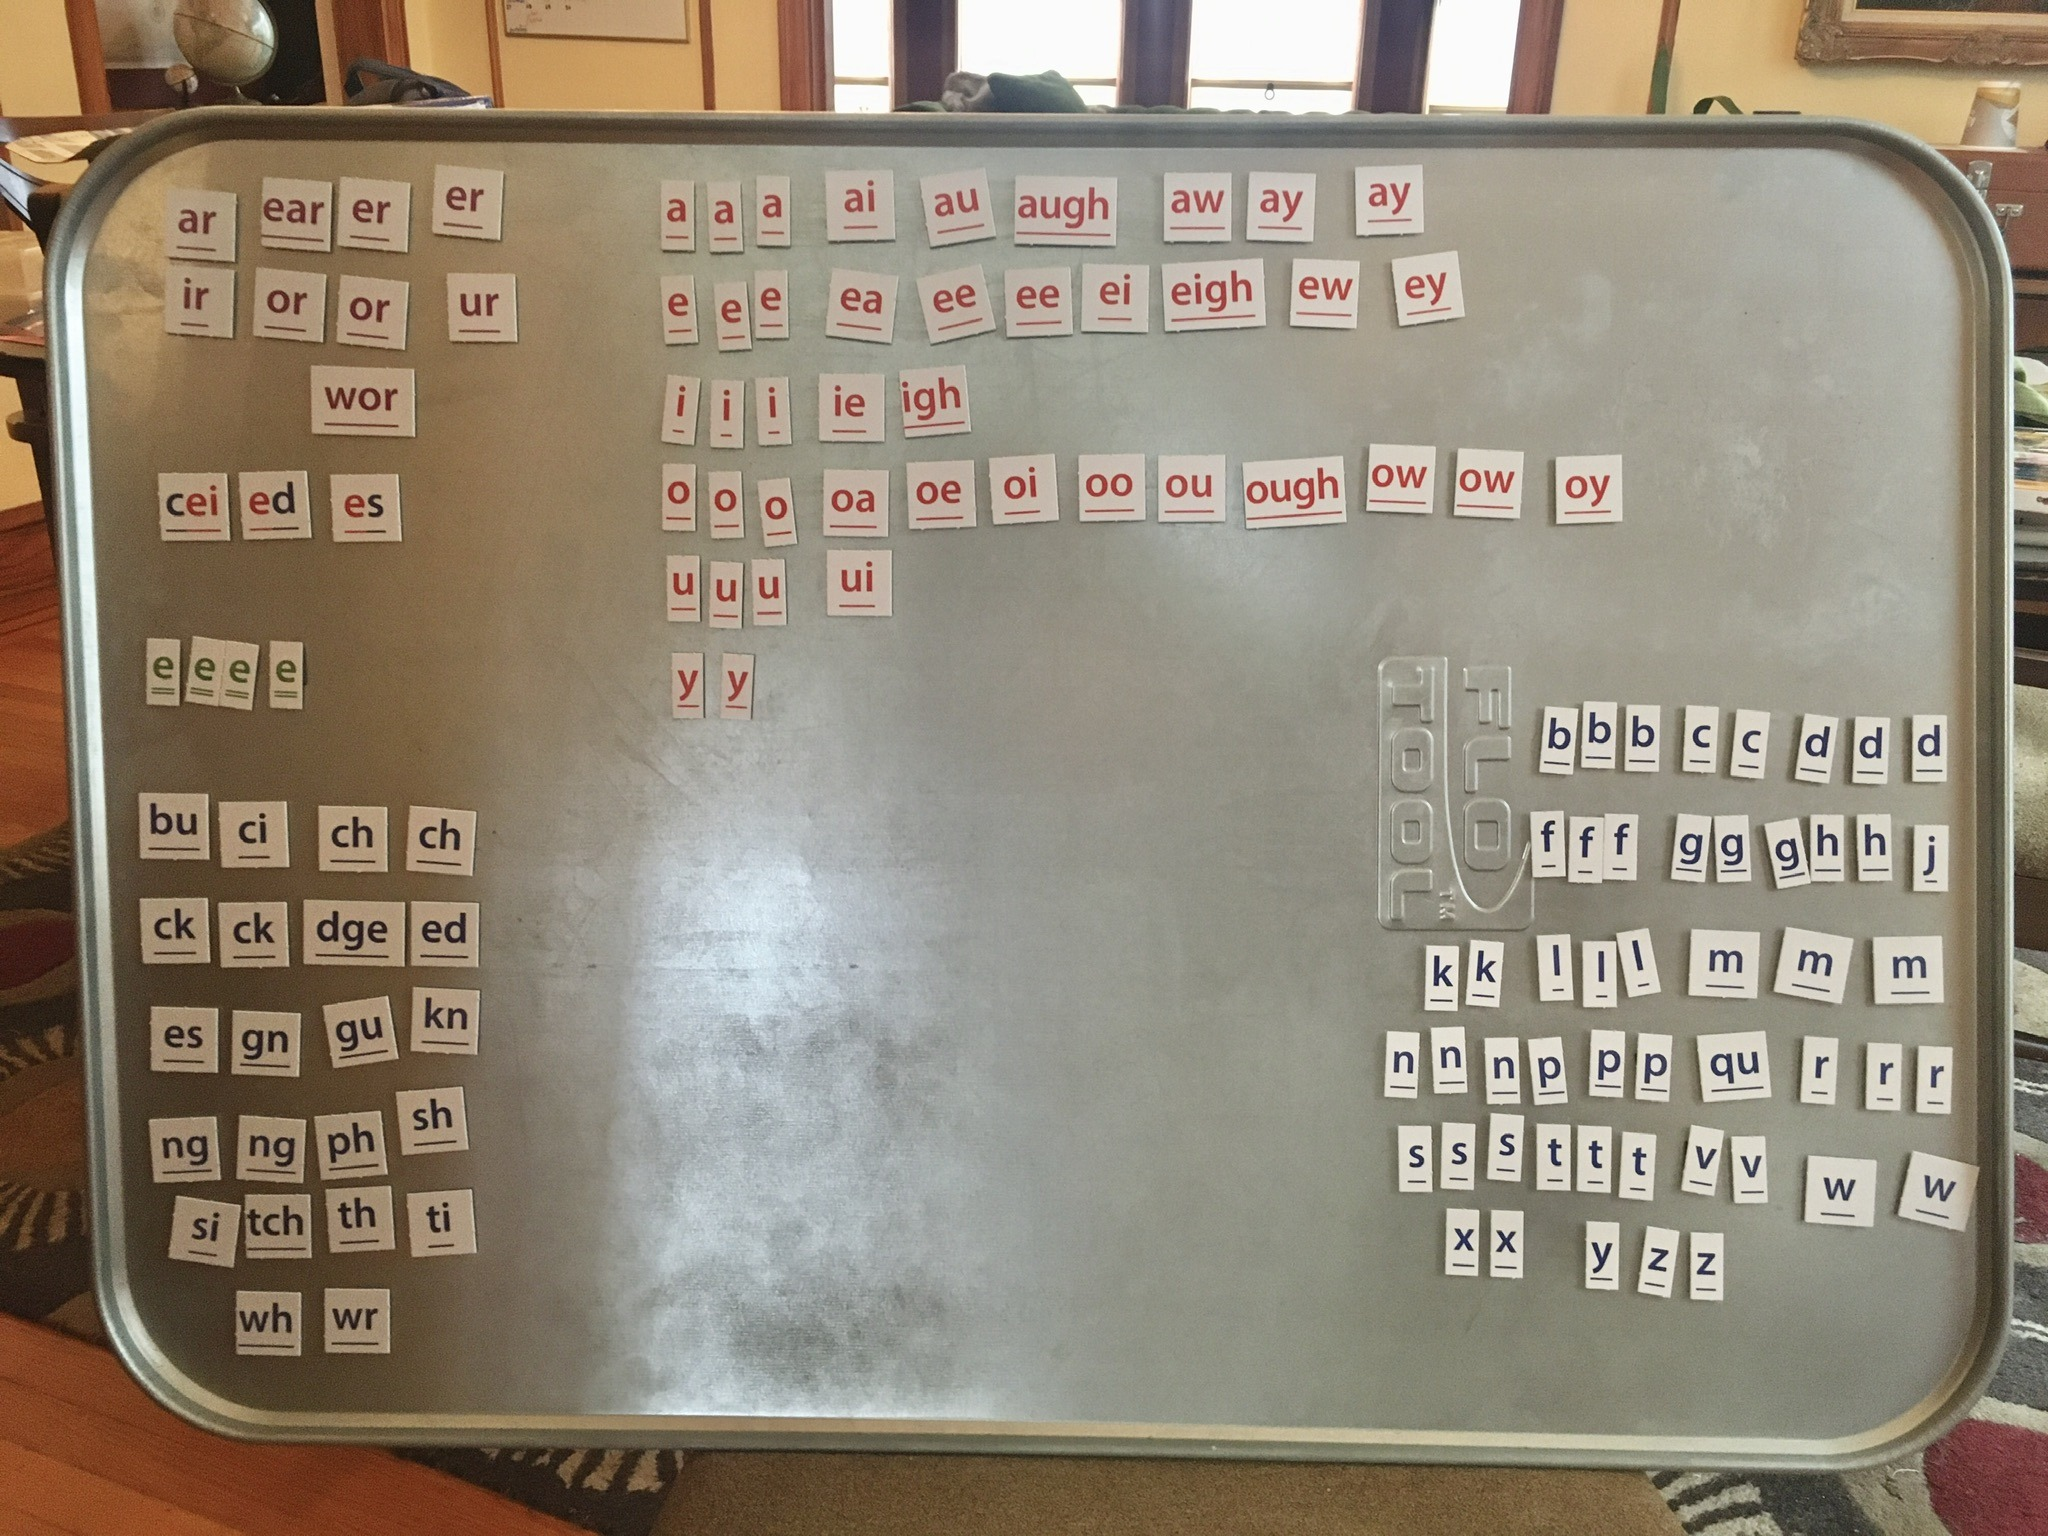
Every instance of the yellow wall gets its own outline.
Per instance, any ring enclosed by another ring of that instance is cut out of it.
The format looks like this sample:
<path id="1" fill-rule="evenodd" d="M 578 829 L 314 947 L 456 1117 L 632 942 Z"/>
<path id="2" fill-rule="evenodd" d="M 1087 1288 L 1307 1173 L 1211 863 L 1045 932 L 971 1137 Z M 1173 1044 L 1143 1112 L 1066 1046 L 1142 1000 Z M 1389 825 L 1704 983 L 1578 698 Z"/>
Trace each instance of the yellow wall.
<path id="1" fill-rule="evenodd" d="M 641 41 L 504 37 L 501 43 L 505 106 L 520 108 L 682 111 L 702 108 L 701 65 L 696 41 L 681 44 Z"/>
<path id="2" fill-rule="evenodd" d="M 407 0 L 408 38 L 414 68 L 454 80 L 475 92 L 490 91 L 487 25 L 500 31 L 505 107 L 534 109 L 699 110 L 704 106 L 697 6 L 689 0 L 692 38 L 686 43 L 504 36 L 500 0 Z M 714 0 L 713 33 L 717 106 L 723 110 L 772 110 L 779 105 L 779 49 L 775 0 Z"/>
<path id="3" fill-rule="evenodd" d="M 488 94 L 492 89 L 487 35 L 484 28 L 484 9 L 493 0 L 406 0 L 407 37 L 411 68 L 450 80 L 475 94 Z"/>
<path id="4" fill-rule="evenodd" d="M 0 436 L 0 512 L 41 499 L 32 456 L 27 446 Z M 0 380 L 0 420 L 20 410 L 18 395 L 12 381 Z"/>
<path id="5" fill-rule="evenodd" d="M 717 105 L 720 110 L 747 111 L 772 111 L 780 109 L 780 62 L 777 0 L 714 0 L 714 50 L 717 79 Z"/>
<path id="6" fill-rule="evenodd" d="M 0 112 L 24 116 L 75 115 L 79 108 L 63 0 L 0 0 Z M 28 448 L 0 434 L 0 511 L 39 499 L 33 464 Z M 0 421 L 19 409 L 18 397 L 11 382 L 0 381 Z M 10 298 L 0 297 L 0 310 L 10 311 L 22 307 Z"/>
<path id="7" fill-rule="evenodd" d="M 63 0 L 0 0 L 0 112 L 19 116 L 74 115 L 79 107 Z"/>
<path id="8" fill-rule="evenodd" d="M 2023 83 L 2019 143 L 2039 145 L 2048 137 L 2048 70 L 1973 70 L 1951 66 L 1866 64 L 1811 67 L 1796 63 L 1793 47 L 1804 10 L 1803 0 L 1685 0 L 1676 43 L 1669 99 L 1672 110 L 1684 114 L 1703 95 L 1729 95 L 1746 111 L 1774 108 L 1876 119 L 1941 144 L 1957 141 L 1979 78 L 2011 78 Z M 1552 111 L 1571 114 L 1640 114 L 1645 109 L 1660 9 L 1659 0 L 1567 0 Z"/>

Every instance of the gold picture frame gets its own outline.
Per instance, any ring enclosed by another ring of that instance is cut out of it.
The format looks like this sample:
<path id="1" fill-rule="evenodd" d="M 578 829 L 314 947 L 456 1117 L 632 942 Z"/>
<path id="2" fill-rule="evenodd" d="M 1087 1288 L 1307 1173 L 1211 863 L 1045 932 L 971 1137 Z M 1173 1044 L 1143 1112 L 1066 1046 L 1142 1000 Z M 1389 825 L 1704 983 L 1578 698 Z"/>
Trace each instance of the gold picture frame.
<path id="1" fill-rule="evenodd" d="M 1873 5 L 1864 0 L 1807 0 L 1795 51 L 1798 61 L 1809 64 L 1888 60 L 1954 64 L 1982 68 L 2048 64 L 2048 14 L 2002 9 L 1972 9 L 1944 6 Z"/>

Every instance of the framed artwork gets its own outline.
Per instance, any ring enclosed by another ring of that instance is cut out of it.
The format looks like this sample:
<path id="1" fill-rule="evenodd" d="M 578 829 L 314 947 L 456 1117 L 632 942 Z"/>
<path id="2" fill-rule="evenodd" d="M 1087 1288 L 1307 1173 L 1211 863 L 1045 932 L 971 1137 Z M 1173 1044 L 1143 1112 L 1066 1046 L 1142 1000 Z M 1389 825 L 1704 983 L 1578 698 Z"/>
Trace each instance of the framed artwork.
<path id="1" fill-rule="evenodd" d="M 1807 0 L 1795 56 L 1804 64 L 1869 60 L 1908 60 L 1982 67 L 2048 65 L 2048 0 Z"/>

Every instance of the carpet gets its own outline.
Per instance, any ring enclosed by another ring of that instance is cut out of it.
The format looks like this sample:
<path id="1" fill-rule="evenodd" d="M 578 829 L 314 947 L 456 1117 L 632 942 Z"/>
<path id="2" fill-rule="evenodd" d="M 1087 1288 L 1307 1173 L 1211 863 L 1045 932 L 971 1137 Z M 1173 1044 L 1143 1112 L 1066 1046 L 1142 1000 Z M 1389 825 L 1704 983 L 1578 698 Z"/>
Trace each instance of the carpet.
<path id="1" fill-rule="evenodd" d="M 2048 1532 L 2048 1061 L 2023 1056 L 2015 1061 L 2015 1280 L 2012 1321 L 2007 1348 L 1994 1382 L 1969 1419 L 1913 1461 L 1848 1475 L 1652 1474 L 1652 1478 L 1690 1536 L 2043 1536 Z M 2048 975 L 2022 963 L 2015 988 L 2023 1025 L 2036 1030 L 2048 1021 L 2034 1016 L 2048 996 Z"/>
<path id="2" fill-rule="evenodd" d="M 702 1453 L 689 1456 L 658 1536 L 1131 1536 L 1659 1536 L 1675 1536 L 1679 1528 L 1652 1485 L 1639 1474 L 1205 1461 L 868 1454 Z"/>
<path id="3" fill-rule="evenodd" d="M 2044 1536 L 2048 1531 L 2048 1061 L 2016 1063 L 2017 1277 L 2012 1340 L 1992 1389 L 1968 1422 L 1910 1462 L 1847 1475 L 1633 1474 L 1090 1459 L 806 1453 L 413 1450 L 400 1453 L 605 1536 L 761 1536 L 824 1532 L 997 1536 L 1136 1536 L 1164 1529 L 1269 1536 L 1587 1536 Z M 98 1338 L 84 1216 L 85 1149 L 68 829 L 0 852 L 0 1310 Z M 2048 976 L 2022 969 L 2021 1006 L 2048 1005 Z"/>

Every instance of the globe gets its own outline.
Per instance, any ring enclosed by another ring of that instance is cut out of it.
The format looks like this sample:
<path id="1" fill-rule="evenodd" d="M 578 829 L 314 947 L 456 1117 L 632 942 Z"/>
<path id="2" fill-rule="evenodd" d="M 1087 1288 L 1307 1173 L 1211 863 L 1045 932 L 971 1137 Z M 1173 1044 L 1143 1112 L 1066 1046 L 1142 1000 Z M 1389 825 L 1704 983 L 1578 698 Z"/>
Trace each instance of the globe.
<path id="1" fill-rule="evenodd" d="M 238 88 L 256 82 L 270 70 L 277 54 L 276 24 L 261 0 L 176 0 L 170 19 L 173 38 L 184 57 L 200 76 L 222 85 Z"/>

